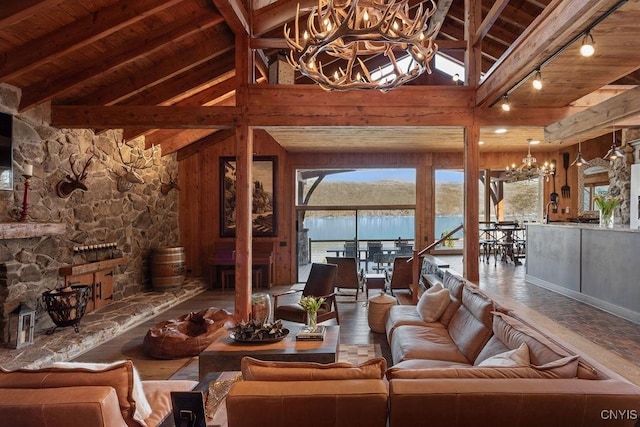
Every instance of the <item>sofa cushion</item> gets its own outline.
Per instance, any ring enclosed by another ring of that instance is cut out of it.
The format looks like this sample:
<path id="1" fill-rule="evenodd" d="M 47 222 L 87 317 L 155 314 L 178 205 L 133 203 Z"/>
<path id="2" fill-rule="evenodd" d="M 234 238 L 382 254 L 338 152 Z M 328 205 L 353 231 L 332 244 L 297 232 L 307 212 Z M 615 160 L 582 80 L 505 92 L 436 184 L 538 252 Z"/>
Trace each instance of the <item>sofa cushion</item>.
<path id="1" fill-rule="evenodd" d="M 448 289 L 443 289 L 441 285 L 437 285 L 432 287 L 422 294 L 417 304 L 417 310 L 421 318 L 426 322 L 434 322 L 438 320 L 444 312 L 450 302 L 450 293 Z"/>
<path id="2" fill-rule="evenodd" d="M 571 355 L 571 354 L 559 345 L 537 331 L 515 318 L 504 313 L 495 312 L 493 328 L 494 333 L 508 348 L 513 349 L 517 348 L 523 343 L 527 343 L 529 350 L 531 363 L 535 365 L 543 365 Z"/>
<path id="3" fill-rule="evenodd" d="M 439 323 L 444 327 L 447 328 L 451 320 L 461 305 L 461 300 L 454 298 L 452 294 L 450 297 L 450 301 L 445 310 L 439 319 Z"/>
<path id="4" fill-rule="evenodd" d="M 538 366 L 492 367 L 457 366 L 422 369 L 424 368 L 412 369 L 405 367 L 398 367 L 395 365 L 386 371 L 387 380 L 400 379 L 422 379 L 445 378 L 457 379 L 464 378 L 477 378 L 490 379 L 499 378 L 503 379 L 526 378 L 553 379 L 567 379 L 572 378 L 571 371 L 576 369 L 578 356 L 571 356 L 562 360 L 562 365 L 559 361 L 557 366 L 546 365 Z M 552 383 L 548 386 L 552 387 Z"/>
<path id="5" fill-rule="evenodd" d="M 389 308 L 388 315 L 385 326 L 387 337 L 387 341 L 391 343 L 391 338 L 394 331 L 398 326 L 405 325 L 416 325 L 445 328 L 440 322 L 428 323 L 423 320 L 417 310 L 416 306 L 412 305 L 394 305 Z"/>
<path id="6" fill-rule="evenodd" d="M 522 366 L 526 366 L 530 363 L 528 347 L 526 343 L 522 343 L 517 349 L 507 351 L 488 358 L 477 365 L 478 366 L 495 366 L 499 367 Z"/>
<path id="7" fill-rule="evenodd" d="M 487 343 L 478 355 L 474 362 L 475 367 L 480 363 L 488 358 L 510 350 L 502 341 L 493 334 Z"/>
<path id="8" fill-rule="evenodd" d="M 145 424 L 145 420 L 151 415 L 152 409 L 146 397 L 139 374 L 135 366 L 132 366 L 133 370 L 133 384 L 132 397 L 136 404 L 133 418 L 141 424 Z M 125 361 L 119 361 L 111 363 L 91 363 L 69 362 L 56 362 L 51 366 L 55 368 L 80 369 L 80 368 L 92 371 L 102 371 L 121 364 Z"/>
<path id="9" fill-rule="evenodd" d="M 443 286 L 450 290 L 451 294 L 455 299 L 460 300 L 462 299 L 462 294 L 465 282 L 465 279 L 449 270 L 444 272 L 443 282 Z"/>
<path id="10" fill-rule="evenodd" d="M 490 338 L 492 333 L 491 324 L 492 301 L 482 293 L 468 285 L 463 288 L 462 304 L 450 322 L 448 328 L 449 335 L 459 349 L 472 364 L 482 349 Z"/>
<path id="11" fill-rule="evenodd" d="M 404 360 L 411 359 L 427 359 L 442 360 L 470 364 L 470 362 L 451 339 L 447 330 L 443 328 L 437 328 L 426 326 L 420 326 L 404 325 L 397 328 L 392 336 L 391 349 L 394 363 L 398 363 Z"/>
<path id="12" fill-rule="evenodd" d="M 394 370 L 401 369 L 427 369 L 438 368 L 461 367 L 469 367 L 469 363 L 446 361 L 448 360 L 420 359 L 408 359 L 393 365 L 390 369 Z"/>
<path id="13" fill-rule="evenodd" d="M 386 369 L 386 358 L 374 358 L 358 365 L 354 365 L 350 363 L 334 363 L 324 364 L 312 362 L 291 362 L 263 361 L 248 357 L 243 357 L 241 364 L 243 379 L 247 381 L 303 381 L 326 380 L 373 379 L 383 379 Z"/>
<path id="14" fill-rule="evenodd" d="M 115 389 L 123 418 L 128 426 L 145 426 L 144 422 L 137 421 L 134 417 L 137 403 L 133 397 L 134 369 L 132 361 L 129 360 L 113 364 L 102 370 L 92 370 L 81 368 L 48 368 L 31 370 L 26 368 L 14 371 L 7 371 L 0 368 L 0 388 L 15 388 L 19 389 L 71 387 L 76 386 L 110 386 Z"/>

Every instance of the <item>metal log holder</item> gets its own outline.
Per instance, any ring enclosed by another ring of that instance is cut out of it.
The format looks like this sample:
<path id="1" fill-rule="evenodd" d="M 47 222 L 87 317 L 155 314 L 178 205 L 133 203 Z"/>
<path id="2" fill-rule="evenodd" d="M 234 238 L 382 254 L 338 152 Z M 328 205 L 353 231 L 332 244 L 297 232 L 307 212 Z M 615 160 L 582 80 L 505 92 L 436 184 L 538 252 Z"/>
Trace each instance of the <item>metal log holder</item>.
<path id="1" fill-rule="evenodd" d="M 57 289 L 46 291 L 42 294 L 43 301 L 46 305 L 48 313 L 56 326 L 46 332 L 48 335 L 53 334 L 58 327 L 62 327 L 73 326 L 76 333 L 79 333 L 79 323 L 85 312 L 90 292 L 90 287 L 85 285 L 77 285 L 61 289 Z"/>

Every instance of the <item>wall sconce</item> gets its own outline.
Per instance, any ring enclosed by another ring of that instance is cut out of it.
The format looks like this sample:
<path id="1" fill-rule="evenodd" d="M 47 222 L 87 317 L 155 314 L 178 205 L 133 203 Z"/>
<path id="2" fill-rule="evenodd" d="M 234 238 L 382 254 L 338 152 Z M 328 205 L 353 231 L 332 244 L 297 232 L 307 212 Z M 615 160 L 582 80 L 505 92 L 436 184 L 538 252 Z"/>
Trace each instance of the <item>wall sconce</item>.
<path id="1" fill-rule="evenodd" d="M 9 333 L 9 338 L 8 342 L 11 347 L 17 349 L 33 344 L 34 339 L 35 319 L 35 310 L 21 303 L 20 305 L 9 314 L 9 325 L 8 329 Z"/>

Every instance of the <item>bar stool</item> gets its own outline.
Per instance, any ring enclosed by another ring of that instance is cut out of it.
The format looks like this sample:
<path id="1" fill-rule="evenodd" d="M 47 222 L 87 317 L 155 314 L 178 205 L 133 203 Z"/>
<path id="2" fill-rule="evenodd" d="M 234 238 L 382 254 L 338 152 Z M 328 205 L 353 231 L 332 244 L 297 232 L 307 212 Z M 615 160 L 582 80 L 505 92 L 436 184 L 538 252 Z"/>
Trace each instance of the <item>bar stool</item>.
<path id="1" fill-rule="evenodd" d="M 228 268 L 221 271 L 221 288 L 223 292 L 227 285 L 234 284 L 235 280 L 235 269 Z M 253 283 L 256 288 L 260 288 L 262 284 L 262 269 L 259 267 L 254 267 L 252 270 L 252 279 Z"/>

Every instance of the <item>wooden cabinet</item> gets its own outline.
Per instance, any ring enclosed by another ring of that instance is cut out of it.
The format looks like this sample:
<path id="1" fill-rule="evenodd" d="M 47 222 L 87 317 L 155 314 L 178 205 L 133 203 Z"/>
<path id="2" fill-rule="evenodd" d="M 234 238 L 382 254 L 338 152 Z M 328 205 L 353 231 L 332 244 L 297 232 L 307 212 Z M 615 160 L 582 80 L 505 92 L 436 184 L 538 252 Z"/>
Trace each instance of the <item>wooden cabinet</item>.
<path id="1" fill-rule="evenodd" d="M 123 264 L 128 260 L 123 257 L 82 264 L 78 264 L 59 268 L 59 274 L 65 277 L 65 284 L 70 286 L 75 285 L 86 285 L 91 288 L 90 297 L 87 304 L 86 313 L 95 310 L 109 304 L 113 299 L 114 286 L 113 281 L 113 269 L 117 266 Z"/>

